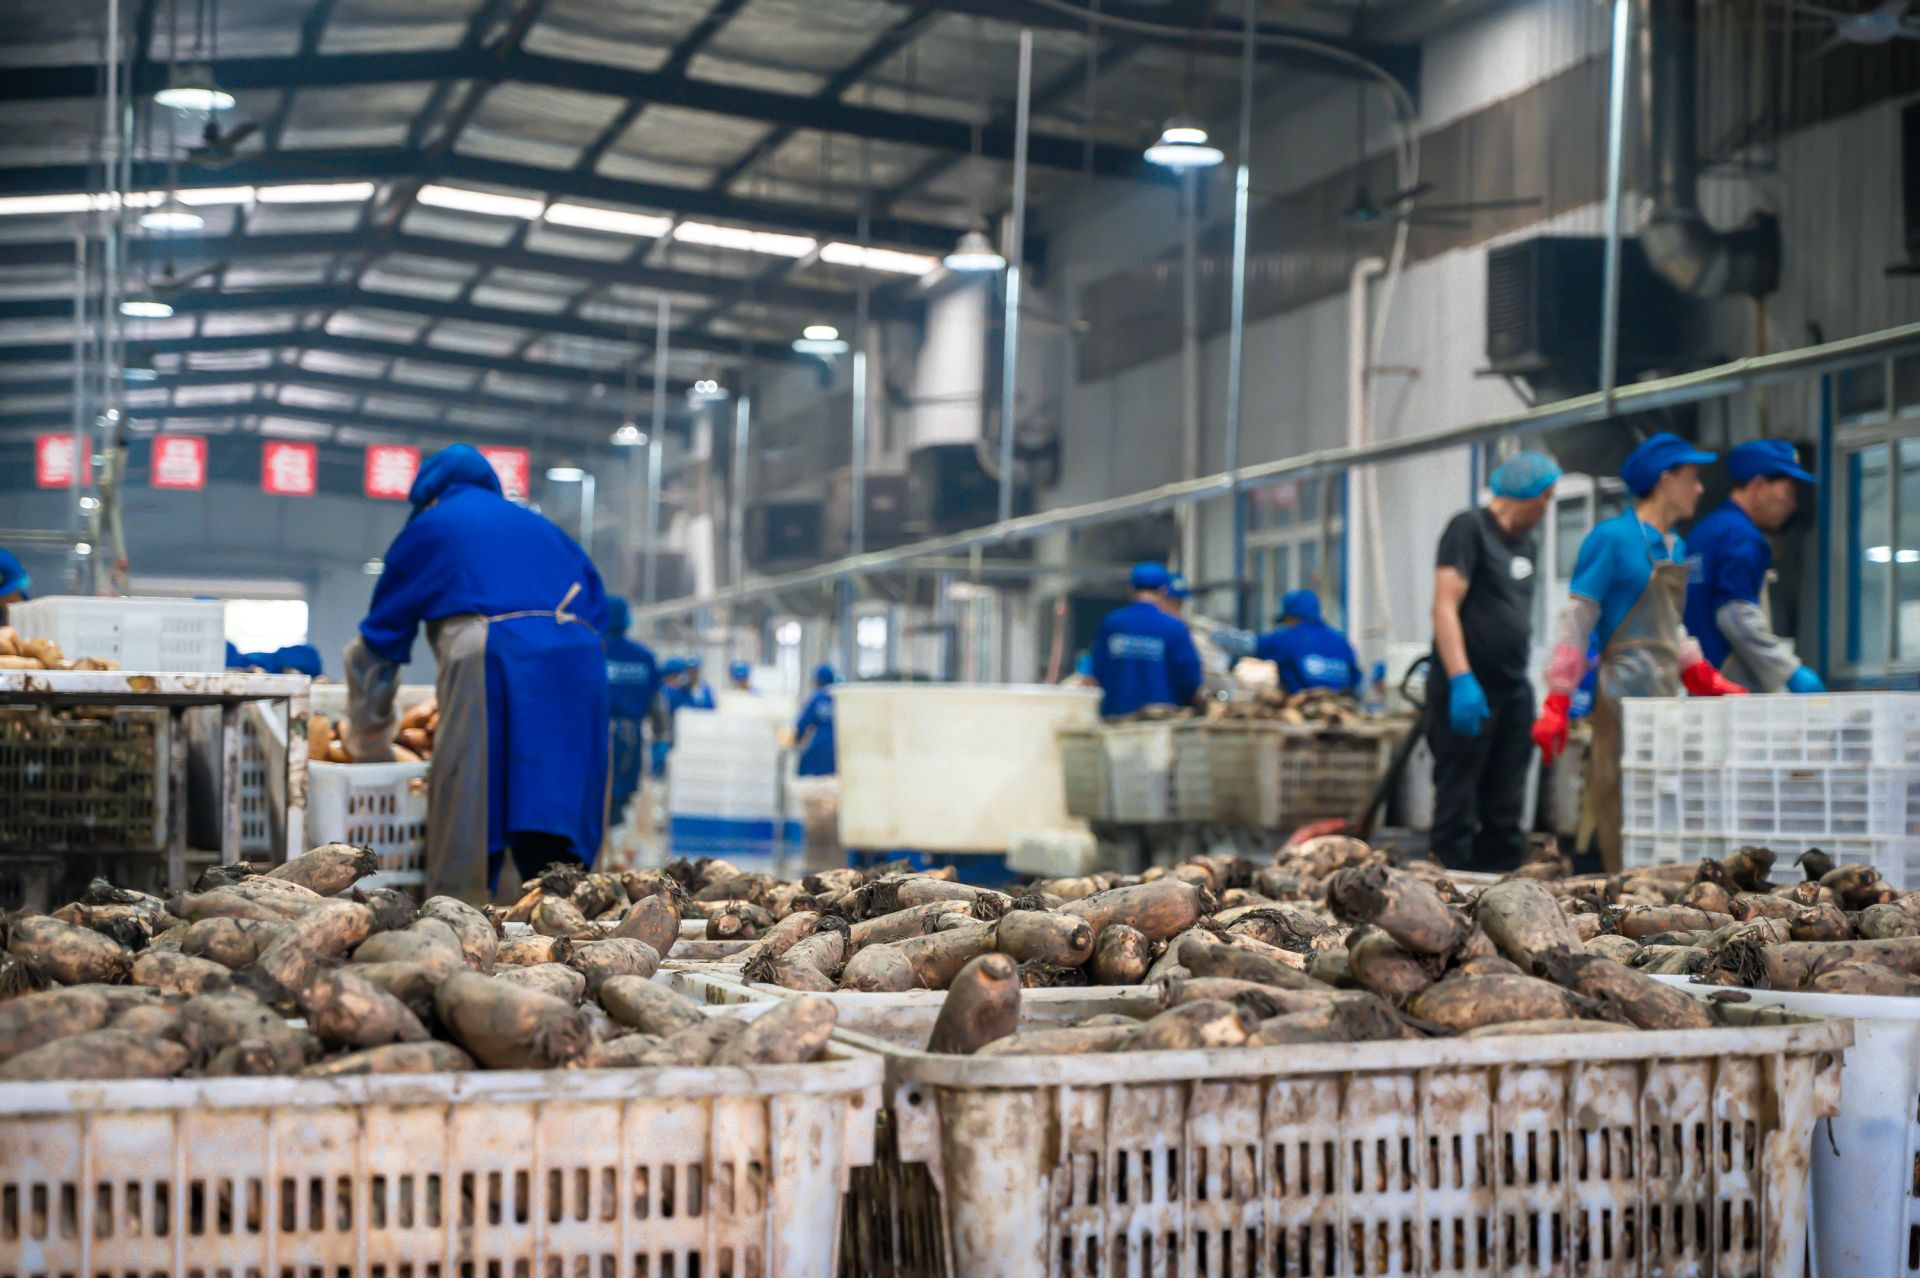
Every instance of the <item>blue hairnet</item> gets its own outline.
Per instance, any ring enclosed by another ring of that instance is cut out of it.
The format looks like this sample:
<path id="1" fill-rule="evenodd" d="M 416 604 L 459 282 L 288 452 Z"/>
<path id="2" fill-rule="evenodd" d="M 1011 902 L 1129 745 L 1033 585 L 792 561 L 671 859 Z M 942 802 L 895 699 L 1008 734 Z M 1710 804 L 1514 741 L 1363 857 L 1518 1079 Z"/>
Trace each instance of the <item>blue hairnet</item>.
<path id="1" fill-rule="evenodd" d="M 663 677 L 669 677 L 685 673 L 688 668 L 687 663 L 680 657 L 669 657 L 661 664 L 660 671 Z"/>
<path id="2" fill-rule="evenodd" d="M 1313 590 L 1301 589 L 1288 592 L 1283 596 L 1279 613 L 1279 620 L 1296 619 L 1306 621 L 1319 621 L 1324 619 L 1318 595 Z"/>
<path id="3" fill-rule="evenodd" d="M 744 681 L 749 679 L 751 675 L 751 665 L 745 661 L 735 661 L 730 665 L 729 670 L 731 677 L 737 681 Z"/>
<path id="4" fill-rule="evenodd" d="M 1640 444 L 1622 464 L 1620 474 L 1630 491 L 1637 497 L 1643 497 L 1652 491 L 1663 473 L 1681 465 L 1706 465 L 1716 460 L 1716 454 L 1698 449 L 1671 432 L 1659 432 Z"/>
<path id="5" fill-rule="evenodd" d="M 631 609 L 627 600 L 620 596 L 608 596 L 606 600 L 607 620 L 607 631 L 612 634 L 623 635 L 628 631 L 631 625 Z"/>
<path id="6" fill-rule="evenodd" d="M 1550 457 L 1540 452 L 1522 451 L 1506 459 L 1493 472 L 1488 482 L 1492 495 L 1512 499 L 1527 500 L 1539 497 L 1551 487 L 1562 474 L 1561 467 Z"/>
<path id="7" fill-rule="evenodd" d="M 832 665 L 823 663 L 815 668 L 814 675 L 814 681 L 817 686 L 825 687 L 837 682 L 837 675 Z"/>
<path id="8" fill-rule="evenodd" d="M 1158 590 L 1166 587 L 1170 579 L 1169 573 L 1164 565 L 1156 562 L 1142 562 L 1134 565 L 1130 574 L 1131 588 L 1135 590 Z"/>
<path id="9" fill-rule="evenodd" d="M 11 552 L 0 548 L 0 597 L 19 591 L 25 596 L 31 588 L 31 579 L 20 560 Z"/>
<path id="10" fill-rule="evenodd" d="M 423 461 L 410 490 L 408 499 L 416 513 L 454 487 L 465 486 L 479 487 L 498 495 L 503 495 L 501 483 L 491 464 L 472 446 L 463 443 L 450 445 Z"/>

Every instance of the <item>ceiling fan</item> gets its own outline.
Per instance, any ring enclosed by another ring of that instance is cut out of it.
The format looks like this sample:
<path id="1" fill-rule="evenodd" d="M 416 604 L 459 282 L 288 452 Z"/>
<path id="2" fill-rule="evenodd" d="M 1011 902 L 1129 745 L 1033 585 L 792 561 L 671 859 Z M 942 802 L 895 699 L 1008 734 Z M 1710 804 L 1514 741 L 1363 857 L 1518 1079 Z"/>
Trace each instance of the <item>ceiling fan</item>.
<path id="1" fill-rule="evenodd" d="M 1898 39 L 1920 39 L 1920 18 L 1908 15 L 1912 0 L 1886 0 L 1865 11 L 1849 12 L 1801 0 L 1771 0 L 1775 5 L 1796 16 L 1803 16 L 1829 27 L 1829 38 L 1806 56 L 1807 60 L 1817 59 L 1843 46 L 1872 47 L 1884 45 Z"/>
<path id="2" fill-rule="evenodd" d="M 199 144 L 186 148 L 185 159 L 188 164 L 205 169 L 222 169 L 234 163 L 238 157 L 238 146 L 259 130 L 260 126 L 256 121 L 242 121 L 231 128 L 223 131 L 217 119 L 210 116 L 205 123 Z"/>

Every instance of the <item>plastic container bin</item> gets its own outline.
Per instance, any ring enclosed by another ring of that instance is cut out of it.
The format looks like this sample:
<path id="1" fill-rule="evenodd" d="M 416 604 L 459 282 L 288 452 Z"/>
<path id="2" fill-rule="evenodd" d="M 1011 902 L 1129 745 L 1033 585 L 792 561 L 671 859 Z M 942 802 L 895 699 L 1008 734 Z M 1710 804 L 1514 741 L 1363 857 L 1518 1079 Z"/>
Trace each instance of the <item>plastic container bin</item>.
<path id="1" fill-rule="evenodd" d="M 136 598 L 47 596 L 10 605 L 8 620 L 23 637 L 54 640 L 68 659 L 87 657 L 117 661 L 125 671 L 153 673 L 211 673 L 225 670 L 225 608 L 220 601 Z"/>
<path id="2" fill-rule="evenodd" d="M 1056 735 L 1062 770 L 1065 812 L 1069 816 L 1091 821 L 1111 820 L 1112 800 L 1102 729 L 1098 727 L 1062 729 Z"/>
<path id="3" fill-rule="evenodd" d="M 870 1162 L 881 1079 L 880 1062 L 836 1044 L 819 1063 L 748 1068 L 505 1072 L 325 1079 L 263 1078 L 0 1084 L 0 1274 L 282 1275 L 309 1274 L 834 1275 L 841 1197 L 852 1169 Z"/>
<path id="4" fill-rule="evenodd" d="M 922 1248 L 954 1278 L 1092 1274 L 1319 1275 L 1798 1275 L 1803 1272 L 1810 1139 L 1816 1117 L 1836 1113 L 1846 1024 L 1827 1020 L 1764 1024 L 1780 1014 L 1731 1007 L 1728 1028 L 1041 1057 L 939 1057 L 847 1030 L 841 1040 L 885 1055 L 890 1106 L 871 1183 L 907 1188 L 913 1165 L 929 1173 L 917 1199 L 854 1191 L 848 1202 L 851 1258 L 892 1247 L 868 1272 L 887 1273 L 899 1255 Z"/>
<path id="5" fill-rule="evenodd" d="M 1786 694 L 1705 700 L 1722 724 L 1727 741 L 1726 761 L 1736 767 L 1801 767 L 1815 765 L 1895 767 L 1920 765 L 1920 693 L 1889 691 L 1800 696 Z"/>
<path id="6" fill-rule="evenodd" d="M 1669 772 L 1685 768 L 1718 768 L 1727 760 L 1727 734 L 1724 711 L 1725 698 L 1625 698 L 1622 702 L 1622 768 L 1654 768 Z"/>
<path id="7" fill-rule="evenodd" d="M 165 707 L 118 707 L 58 709 L 32 705 L 0 706 L 0 850 L 29 854 L 90 853 L 159 853 L 168 846 L 172 721 Z"/>
<path id="8" fill-rule="evenodd" d="M 937 853 L 1006 852 L 1016 831 L 1067 825 L 1057 733 L 1063 728 L 1092 727 L 1097 721 L 1097 691 L 1046 686 L 871 684 L 837 685 L 832 691 L 839 773 L 839 829 L 841 845 L 850 849 L 912 849 Z"/>
<path id="9" fill-rule="evenodd" d="M 417 886 L 425 880 L 429 800 L 426 785 L 429 763 L 331 764 L 309 763 L 307 825 L 310 843 L 341 842 L 370 848 L 379 856 L 380 870 L 360 882 L 363 888 Z"/>
<path id="10" fill-rule="evenodd" d="M 1363 727 L 1330 728 L 1307 725 L 1278 725 L 1278 730 L 1250 736 L 1254 773 L 1254 825 L 1287 831 L 1319 818 L 1355 816 L 1367 803 L 1390 761 L 1397 735 L 1408 726 L 1377 722 Z"/>
<path id="11" fill-rule="evenodd" d="M 1174 722 L 1139 722 L 1108 725 L 1104 739 L 1112 800 L 1112 820 L 1132 824 L 1169 822 L 1177 818 L 1174 786 L 1175 749 Z"/>

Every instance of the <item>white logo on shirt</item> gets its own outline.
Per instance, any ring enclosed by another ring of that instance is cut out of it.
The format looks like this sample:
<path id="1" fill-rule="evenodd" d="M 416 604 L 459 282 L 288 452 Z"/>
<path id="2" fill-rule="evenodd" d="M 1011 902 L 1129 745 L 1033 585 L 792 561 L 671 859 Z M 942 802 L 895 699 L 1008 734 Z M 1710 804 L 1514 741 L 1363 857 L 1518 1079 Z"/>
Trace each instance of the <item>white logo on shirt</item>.
<path id="1" fill-rule="evenodd" d="M 1521 581 L 1526 580 L 1532 576 L 1534 571 L 1534 565 L 1531 559 L 1525 556 L 1516 555 L 1510 561 L 1510 573 L 1514 580 Z"/>
<path id="2" fill-rule="evenodd" d="M 1165 658 L 1165 645 L 1163 640 L 1155 637 L 1124 634 L 1111 634 L 1108 643 L 1109 655 L 1117 659 L 1159 661 Z"/>
<path id="3" fill-rule="evenodd" d="M 1347 663 L 1343 659 L 1327 657 L 1317 654 L 1305 654 L 1300 661 L 1301 667 L 1308 676 L 1317 679 L 1333 679 L 1344 681 L 1348 678 L 1350 673 Z"/>

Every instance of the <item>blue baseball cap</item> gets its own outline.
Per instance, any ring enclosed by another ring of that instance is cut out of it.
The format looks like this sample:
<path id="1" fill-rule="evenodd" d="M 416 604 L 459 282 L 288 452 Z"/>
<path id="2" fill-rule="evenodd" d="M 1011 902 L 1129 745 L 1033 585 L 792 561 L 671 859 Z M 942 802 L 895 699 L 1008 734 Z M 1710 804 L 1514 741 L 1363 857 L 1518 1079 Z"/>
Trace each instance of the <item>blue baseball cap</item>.
<path id="1" fill-rule="evenodd" d="M 1644 496 L 1652 490 L 1663 473 L 1682 465 L 1707 465 L 1718 459 L 1716 454 L 1699 449 L 1671 432 L 1659 432 L 1642 442 L 1621 465 L 1620 476 L 1636 497 Z"/>
<path id="2" fill-rule="evenodd" d="M 1170 598 L 1177 599 L 1186 599 L 1191 597 L 1191 592 L 1184 574 L 1178 573 L 1170 573 L 1168 579 L 1166 589 Z"/>
<path id="3" fill-rule="evenodd" d="M 1522 451 L 1506 459 L 1491 474 L 1488 485 L 1493 495 L 1510 499 L 1531 500 L 1544 494 L 1562 475 L 1561 467 L 1552 458 L 1540 452 Z"/>
<path id="4" fill-rule="evenodd" d="M 1161 590 L 1166 588 L 1170 581 L 1170 575 L 1165 565 L 1155 562 L 1142 562 L 1134 565 L 1130 574 L 1131 588 L 1137 591 L 1144 590 Z"/>
<path id="5" fill-rule="evenodd" d="M 814 681 L 817 686 L 827 686 L 837 682 L 837 675 L 832 665 L 823 663 L 817 666 L 814 672 Z"/>
<path id="6" fill-rule="evenodd" d="M 730 677 L 738 681 L 744 681 L 750 678 L 751 672 L 751 665 L 745 661 L 734 661 L 729 668 Z"/>
<path id="7" fill-rule="evenodd" d="M 1318 594 L 1311 590 L 1300 589 L 1288 592 L 1283 596 L 1278 616 L 1280 620 L 1296 619 L 1304 621 L 1320 621 L 1324 618 Z"/>
<path id="8" fill-rule="evenodd" d="M 660 672 L 663 677 L 670 677 L 686 673 L 689 667 L 684 659 L 677 657 L 670 657 L 663 662 L 660 667 Z"/>
<path id="9" fill-rule="evenodd" d="M 1786 477 L 1807 482 L 1815 482 L 1816 476 L 1798 464 L 1794 446 L 1786 440 L 1756 440 L 1740 444 L 1731 449 L 1727 456 L 1728 471 L 1735 484 L 1743 484 L 1757 477 L 1774 478 Z"/>
<path id="10" fill-rule="evenodd" d="M 13 553 L 0 548 L 0 596 L 8 595 L 17 591 L 24 597 L 28 597 L 32 583 L 31 578 L 18 558 Z"/>

